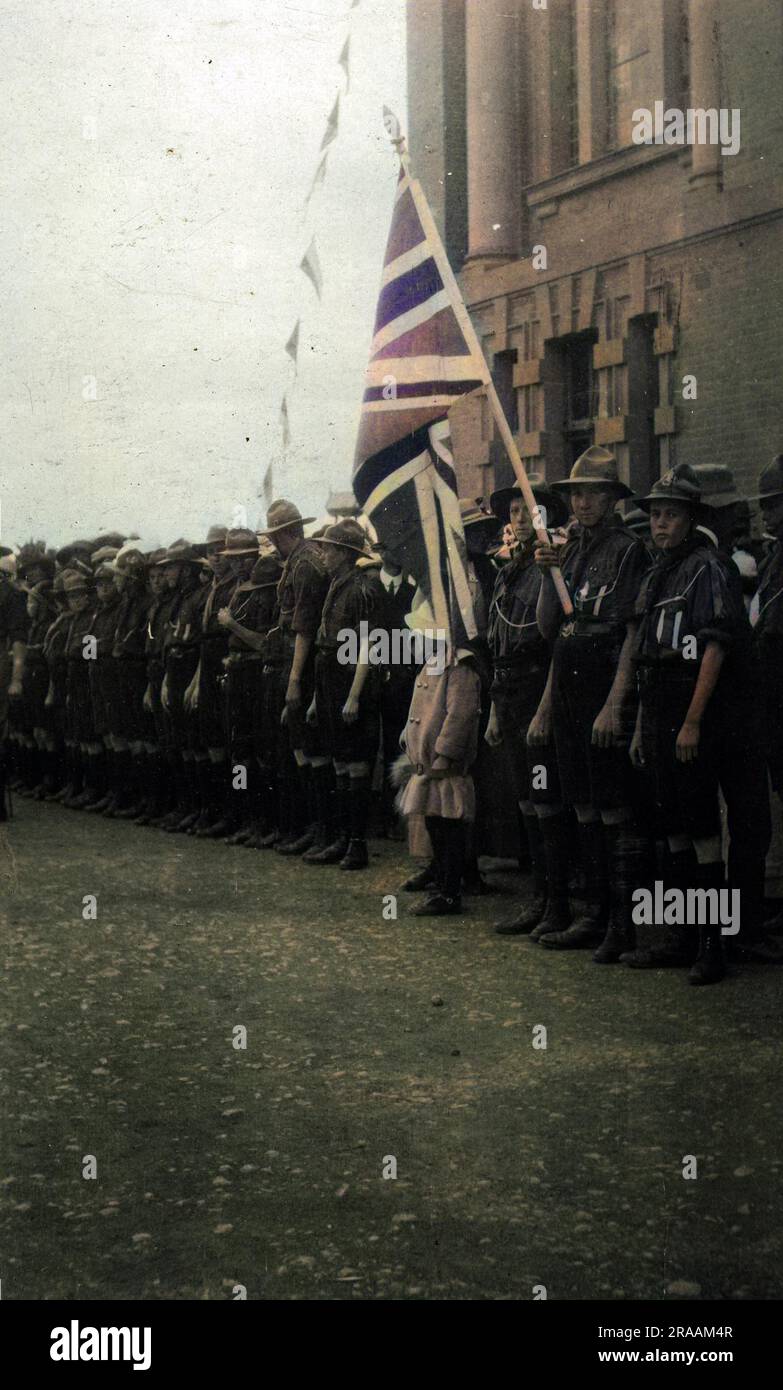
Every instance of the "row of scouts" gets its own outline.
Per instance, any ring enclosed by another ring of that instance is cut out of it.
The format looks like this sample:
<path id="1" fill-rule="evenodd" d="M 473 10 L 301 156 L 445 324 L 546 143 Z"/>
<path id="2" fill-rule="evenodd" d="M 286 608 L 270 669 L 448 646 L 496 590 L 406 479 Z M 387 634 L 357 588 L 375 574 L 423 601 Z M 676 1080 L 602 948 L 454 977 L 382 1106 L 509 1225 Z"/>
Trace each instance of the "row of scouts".
<path id="1" fill-rule="evenodd" d="M 135 542 L 110 535 L 64 547 L 54 558 L 34 546 L 23 548 L 1 591 L 6 641 L 11 657 L 6 749 L 10 788 L 20 794 L 171 831 L 218 839 L 354 870 L 366 868 L 371 778 L 381 746 L 393 762 L 407 711 L 413 672 L 389 673 L 362 663 L 341 661 L 338 633 L 400 623 L 412 586 L 368 548 L 365 530 L 351 519 L 325 528 L 315 540 L 304 537 L 305 518 L 292 503 L 273 503 L 264 532 L 212 527 L 203 543 L 174 542 L 168 549 L 143 553 Z M 387 793 L 381 813 L 387 829 L 394 795 Z"/>
<path id="2" fill-rule="evenodd" d="M 264 533 L 211 531 L 206 542 L 143 555 L 131 543 L 61 551 L 51 574 L 40 555 L 21 556 L 16 570 L 27 591 L 15 652 L 26 644 L 26 661 L 12 674 L 9 752 L 16 789 L 144 823 L 302 856 L 307 863 L 365 868 L 373 768 L 382 747 L 384 806 L 389 817 L 389 771 L 397 753 L 398 808 L 426 833 L 427 861 L 403 886 L 426 892 L 417 915 L 458 914 L 464 893 L 482 889 L 474 855 L 483 815 L 473 774 L 482 744 L 501 748 L 511 773 L 534 891 L 498 933 L 527 936 L 549 949 L 592 948 L 594 961 L 641 967 L 684 966 L 693 984 L 713 983 L 725 973 L 720 925 L 671 930 L 651 944 L 636 945 L 632 907 L 634 890 L 659 878 L 669 889 L 739 889 L 743 927 L 732 948 L 738 958 L 776 961 L 782 952 L 764 924 L 765 861 L 770 842 L 770 790 L 783 795 L 783 456 L 761 473 L 758 498 L 766 540 L 749 540 L 749 509 L 726 468 L 674 468 L 621 518 L 616 507 L 632 498 L 609 451 L 593 446 L 577 460 L 567 480 L 533 488 L 550 530 L 550 542 L 538 543 L 518 488 L 501 489 L 484 505 L 462 505 L 478 639 L 454 653 L 433 645 L 424 667 L 372 666 L 359 644 L 345 661 L 341 634 L 404 626 L 414 592 L 391 548 L 371 547 L 357 522 L 341 522 L 308 541 L 304 519 L 290 502 L 273 503 Z M 566 580 L 575 612 L 564 615 L 550 576 L 556 564 Z M 721 796 L 726 808 L 728 848 L 722 847 Z"/>

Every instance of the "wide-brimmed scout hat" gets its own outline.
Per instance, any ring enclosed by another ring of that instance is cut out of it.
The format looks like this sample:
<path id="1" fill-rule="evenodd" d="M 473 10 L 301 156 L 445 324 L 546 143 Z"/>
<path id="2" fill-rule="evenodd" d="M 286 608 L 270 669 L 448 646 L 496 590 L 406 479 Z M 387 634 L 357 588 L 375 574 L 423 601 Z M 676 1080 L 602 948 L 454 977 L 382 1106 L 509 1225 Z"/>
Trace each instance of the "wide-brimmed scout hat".
<path id="1" fill-rule="evenodd" d="M 94 578 L 96 585 L 99 581 L 108 580 L 114 582 L 116 578 L 116 570 L 112 564 L 107 562 L 102 562 L 95 569 Z"/>
<path id="2" fill-rule="evenodd" d="M 638 506 L 629 510 L 623 517 L 623 524 L 625 528 L 636 534 L 642 534 L 649 535 L 650 527 L 650 519 L 648 514 Z"/>
<path id="3" fill-rule="evenodd" d="M 101 546 L 91 553 L 90 558 L 90 563 L 94 568 L 102 564 L 113 562 L 119 552 L 119 547 L 115 547 L 107 544 Z"/>
<path id="4" fill-rule="evenodd" d="M 346 519 L 327 527 L 323 535 L 318 538 L 318 544 L 325 544 L 343 547 L 366 557 L 370 554 L 365 531 L 357 521 L 350 519 Z"/>
<path id="5" fill-rule="evenodd" d="M 481 528 L 493 535 L 498 529 L 499 524 L 497 516 L 484 505 L 483 500 L 464 498 L 459 498 L 459 504 L 463 529 L 474 528 Z"/>
<path id="6" fill-rule="evenodd" d="M 282 564 L 276 555 L 263 555 L 258 559 L 251 572 L 250 581 L 255 587 L 276 587 L 282 574 Z"/>
<path id="7" fill-rule="evenodd" d="M 226 539 L 225 548 L 218 553 L 222 556 L 258 555 L 258 539 L 254 531 L 244 528 L 237 528 L 228 531 Z"/>
<path id="8" fill-rule="evenodd" d="M 185 563 L 197 565 L 201 565 L 203 559 L 197 552 L 197 548 L 182 537 L 174 542 L 162 553 L 161 558 L 154 562 L 158 566 L 164 566 L 177 563 Z"/>
<path id="9" fill-rule="evenodd" d="M 95 540 L 81 540 L 77 539 L 60 548 L 56 553 L 56 562 L 63 567 L 69 567 L 74 557 L 78 556 L 87 561 L 96 547 Z"/>
<path id="10" fill-rule="evenodd" d="M 783 495 L 783 454 L 779 454 L 773 460 L 761 473 L 759 479 L 759 492 L 753 500 L 761 502 L 767 499 L 772 499 Z"/>
<path id="11" fill-rule="evenodd" d="M 578 487 L 593 486 L 613 489 L 618 499 L 632 496 L 632 490 L 619 479 L 617 462 L 613 454 L 601 446 L 592 445 L 579 456 L 573 465 L 568 478 L 550 483 L 551 488 L 560 491 Z"/>
<path id="12" fill-rule="evenodd" d="M 741 504 L 746 501 L 737 488 L 732 470 L 727 465 L 713 464 L 693 465 L 693 471 L 700 489 L 702 503 L 717 510 Z"/>
<path id="13" fill-rule="evenodd" d="M 649 513 L 652 504 L 659 501 L 670 500 L 686 504 L 695 510 L 701 511 L 701 490 L 698 477 L 694 468 L 686 464 L 681 464 L 669 470 L 653 484 L 650 493 L 643 497 L 635 499 L 638 507 L 645 513 Z"/>
<path id="14" fill-rule="evenodd" d="M 70 570 L 64 571 L 63 578 L 63 589 L 66 594 L 83 591 L 87 591 L 93 587 L 92 582 L 92 575 L 78 570 Z"/>
<path id="15" fill-rule="evenodd" d="M 545 508 L 547 523 L 555 526 L 564 525 L 568 518 L 568 507 L 563 499 L 534 477 L 529 478 L 535 500 L 540 508 Z M 501 523 L 506 524 L 509 520 L 511 500 L 524 496 L 518 482 L 509 486 L 498 489 L 492 493 L 489 500 L 491 509 Z"/>
<path id="16" fill-rule="evenodd" d="M 167 547 L 157 547 L 147 553 L 147 564 L 149 568 L 156 567 L 167 553 Z"/>
<path id="17" fill-rule="evenodd" d="M 271 504 L 267 513 L 267 526 L 260 531 L 258 535 L 267 535 L 294 525 L 305 525 L 314 521 L 315 517 L 303 517 L 294 503 L 284 499 L 278 499 Z"/>
<path id="18" fill-rule="evenodd" d="M 205 542 L 200 542 L 193 544 L 192 548 L 194 553 L 197 557 L 206 557 L 207 548 L 219 544 L 221 548 L 225 546 L 226 540 L 228 533 L 228 528 L 217 524 L 214 524 L 209 527 Z"/>

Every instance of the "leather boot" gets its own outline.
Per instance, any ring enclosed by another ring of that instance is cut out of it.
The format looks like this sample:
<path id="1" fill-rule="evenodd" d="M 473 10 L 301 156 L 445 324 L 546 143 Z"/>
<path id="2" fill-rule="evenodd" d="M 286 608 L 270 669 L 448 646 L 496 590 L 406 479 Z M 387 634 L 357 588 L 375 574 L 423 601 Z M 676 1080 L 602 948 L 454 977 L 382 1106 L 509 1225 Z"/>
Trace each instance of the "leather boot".
<path id="1" fill-rule="evenodd" d="M 720 924 L 716 925 L 699 925 L 698 953 L 689 973 L 688 980 L 689 984 L 697 986 L 713 984 L 722 980 L 725 975 L 725 965 Z M 694 877 L 694 886 L 706 889 L 721 889 L 724 885 L 723 863 L 700 865 Z"/>
<path id="2" fill-rule="evenodd" d="M 494 931 L 500 935 L 524 935 L 530 933 L 540 922 L 545 912 L 547 896 L 547 874 L 544 843 L 537 815 L 524 815 L 523 819 L 528 843 L 533 877 L 532 888 L 532 896 L 524 902 L 513 918 L 496 924 Z"/>
<path id="3" fill-rule="evenodd" d="M 348 850 L 349 840 L 349 774 L 340 772 L 336 777 L 335 786 L 329 790 L 329 809 L 326 815 L 326 843 L 319 846 L 317 842 L 303 855 L 303 862 L 319 865 L 326 865 L 338 863 L 344 858 Z"/>
<path id="4" fill-rule="evenodd" d="M 409 876 L 400 887 L 400 891 L 407 892 L 419 892 L 437 888 L 439 883 L 437 871 L 434 862 L 430 862 Z"/>
<path id="5" fill-rule="evenodd" d="M 664 935 L 657 941 L 622 953 L 620 959 L 623 964 L 635 969 L 683 968 L 692 965 L 696 952 L 695 934 L 686 928 L 670 926 L 664 928 Z M 667 853 L 664 870 L 664 882 L 666 890 L 675 887 L 685 891 L 697 870 L 695 855 L 691 849 L 677 854 Z"/>
<path id="6" fill-rule="evenodd" d="M 350 779 L 349 792 L 350 838 L 348 848 L 344 857 L 339 863 L 340 869 L 344 871 L 361 870 L 367 868 L 369 862 L 367 844 L 365 836 L 370 807 L 371 785 L 369 775 Z"/>
<path id="7" fill-rule="evenodd" d="M 292 830 L 289 838 L 281 841 L 275 846 L 276 852 L 284 856 L 297 857 L 313 846 L 315 838 L 315 827 L 314 818 L 311 814 L 313 806 L 311 775 L 312 770 L 309 764 L 297 765 L 290 785 L 292 804 Z"/>
<path id="8" fill-rule="evenodd" d="M 315 804 L 315 836 L 313 844 L 302 857 L 305 863 L 321 863 L 317 856 L 328 849 L 334 841 L 334 772 L 331 764 L 315 766 L 311 769 L 313 793 Z"/>
<path id="9" fill-rule="evenodd" d="M 618 963 L 624 953 L 633 951 L 636 943 L 635 927 L 632 919 L 634 891 L 640 887 L 647 887 L 651 877 L 650 870 L 651 866 L 649 841 L 633 828 L 624 824 L 618 826 L 614 840 L 610 872 L 611 911 L 609 925 L 603 941 L 593 955 L 594 962 L 600 964 Z"/>
<path id="10" fill-rule="evenodd" d="M 587 902 L 584 911 L 572 921 L 565 931 L 548 932 L 540 937 L 541 944 L 550 949 L 584 949 L 596 945 L 602 938 L 608 924 L 609 892 L 604 831 L 603 824 L 599 821 L 579 823 L 579 836 L 587 884 Z"/>
<path id="11" fill-rule="evenodd" d="M 547 898 L 544 912 L 538 923 L 529 933 L 531 941 L 540 941 L 544 936 L 565 931 L 571 920 L 568 892 L 568 869 L 571 841 L 569 833 L 569 822 L 566 812 L 562 810 L 554 815 L 542 818 L 540 822 L 546 868 Z"/>

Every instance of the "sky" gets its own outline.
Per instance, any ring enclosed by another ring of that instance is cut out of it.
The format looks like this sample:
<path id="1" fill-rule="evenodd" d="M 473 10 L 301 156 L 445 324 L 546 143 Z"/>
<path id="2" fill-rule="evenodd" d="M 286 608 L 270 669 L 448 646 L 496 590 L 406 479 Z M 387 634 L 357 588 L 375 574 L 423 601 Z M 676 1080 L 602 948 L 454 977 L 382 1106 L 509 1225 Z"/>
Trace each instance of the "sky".
<path id="1" fill-rule="evenodd" d="M 328 490 L 349 488 L 360 401 L 397 173 L 396 158 L 381 121 L 384 103 L 406 120 L 404 0 L 187 0 L 183 3 L 105 0 L 2 0 L 4 138 L 0 152 L 0 292 L 2 296 L 0 538 L 8 545 L 39 536 L 54 544 L 111 530 L 138 533 L 149 545 L 202 537 L 211 522 L 255 525 L 265 514 L 261 482 L 271 461 L 275 495 L 291 497 L 307 514 L 323 515 Z M 328 117 L 341 92 L 339 132 L 329 149 L 325 181 L 305 206 Z M 321 300 L 298 266 L 314 235 L 324 282 Z M 283 456 L 279 411 L 284 392 L 288 395 L 291 443 Z M 300 317 L 299 367 L 297 373 L 283 346 Z M 350 33 L 350 83 L 338 59 Z"/>

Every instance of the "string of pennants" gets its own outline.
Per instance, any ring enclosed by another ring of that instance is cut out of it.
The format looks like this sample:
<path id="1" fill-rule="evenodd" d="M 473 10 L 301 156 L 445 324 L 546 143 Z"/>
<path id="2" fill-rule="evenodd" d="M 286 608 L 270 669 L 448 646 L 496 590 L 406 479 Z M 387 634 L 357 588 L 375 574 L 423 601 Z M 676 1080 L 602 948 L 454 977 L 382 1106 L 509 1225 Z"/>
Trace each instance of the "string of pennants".
<path id="1" fill-rule="evenodd" d="M 344 71 L 345 83 L 344 93 L 338 91 L 328 116 L 318 155 L 315 171 L 305 200 L 304 211 L 308 212 L 313 198 L 325 181 L 330 148 L 337 138 L 339 131 L 341 97 L 350 91 L 350 68 L 351 34 L 349 29 L 337 60 L 338 66 Z M 297 377 L 300 337 L 302 320 L 299 316 L 283 348 L 293 364 L 293 380 L 282 396 L 279 415 L 283 459 L 290 447 L 291 437 L 289 398 Z M 320 302 L 324 280 L 317 248 L 316 236 L 314 232 L 299 264 L 299 269 L 310 282 Z M 263 494 L 267 507 L 274 497 L 273 466 L 270 462 L 263 479 Z M 349 13 L 358 7 L 362 0 L 352 0 Z"/>

